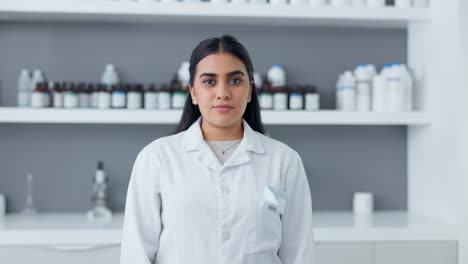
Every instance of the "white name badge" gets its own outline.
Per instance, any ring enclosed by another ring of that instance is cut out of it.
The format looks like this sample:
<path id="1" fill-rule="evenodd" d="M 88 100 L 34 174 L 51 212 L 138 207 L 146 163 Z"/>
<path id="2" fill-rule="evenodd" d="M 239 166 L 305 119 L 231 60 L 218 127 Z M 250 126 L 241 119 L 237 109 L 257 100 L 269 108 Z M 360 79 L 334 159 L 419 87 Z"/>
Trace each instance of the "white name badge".
<path id="1" fill-rule="evenodd" d="M 286 193 L 276 188 L 269 185 L 266 185 L 264 189 L 263 198 L 260 205 L 262 207 L 280 214 L 283 214 L 285 210 L 286 204 L 288 197 Z"/>

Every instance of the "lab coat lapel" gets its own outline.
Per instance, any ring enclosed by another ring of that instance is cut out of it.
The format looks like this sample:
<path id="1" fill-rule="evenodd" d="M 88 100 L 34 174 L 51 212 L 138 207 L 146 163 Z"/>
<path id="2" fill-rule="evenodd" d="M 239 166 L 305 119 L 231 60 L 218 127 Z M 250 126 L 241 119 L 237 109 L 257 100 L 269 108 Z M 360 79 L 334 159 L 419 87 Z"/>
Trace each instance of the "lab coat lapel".
<path id="1" fill-rule="evenodd" d="M 238 147 L 224 165 L 221 164 L 209 146 L 204 140 L 200 125 L 201 117 L 193 123 L 185 133 L 182 144 L 185 151 L 193 151 L 198 150 L 198 158 L 200 162 L 209 168 L 217 171 L 225 167 L 230 167 L 242 165 L 250 161 L 249 152 L 250 151 L 258 153 L 264 153 L 263 144 L 260 137 L 248 124 L 243 118 L 242 121 L 244 130 L 243 138 Z"/>

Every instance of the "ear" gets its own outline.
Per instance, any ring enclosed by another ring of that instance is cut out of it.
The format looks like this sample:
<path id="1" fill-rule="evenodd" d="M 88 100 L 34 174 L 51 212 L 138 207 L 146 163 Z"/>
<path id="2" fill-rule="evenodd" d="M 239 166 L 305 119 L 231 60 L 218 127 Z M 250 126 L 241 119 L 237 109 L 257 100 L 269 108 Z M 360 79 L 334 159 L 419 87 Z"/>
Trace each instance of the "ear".
<path id="1" fill-rule="evenodd" d="M 196 95 L 195 90 L 193 86 L 194 85 L 189 84 L 189 90 L 191 95 L 192 101 L 193 104 L 196 105 L 198 104 L 198 101 Z"/>
<path id="2" fill-rule="evenodd" d="M 250 86 L 248 98 L 247 102 L 249 103 L 251 101 L 253 86 L 254 88 L 254 81 L 251 81 L 250 84 Z"/>

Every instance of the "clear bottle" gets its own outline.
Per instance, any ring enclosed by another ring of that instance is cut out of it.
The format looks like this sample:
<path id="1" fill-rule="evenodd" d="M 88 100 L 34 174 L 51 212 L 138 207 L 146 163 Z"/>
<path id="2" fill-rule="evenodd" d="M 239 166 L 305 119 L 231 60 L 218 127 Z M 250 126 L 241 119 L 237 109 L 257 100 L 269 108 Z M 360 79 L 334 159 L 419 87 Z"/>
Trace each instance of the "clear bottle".
<path id="1" fill-rule="evenodd" d="M 78 108 L 79 106 L 79 95 L 78 90 L 75 84 L 73 83 L 67 83 L 64 88 L 65 88 L 64 103 L 64 108 Z"/>
<path id="2" fill-rule="evenodd" d="M 141 109 L 143 106 L 143 87 L 141 84 L 137 84 L 132 86 L 131 86 L 129 92 L 128 90 L 127 104 L 127 108 L 130 109 Z"/>
<path id="3" fill-rule="evenodd" d="M 156 90 L 156 86 L 154 84 L 150 84 L 145 92 L 144 97 L 144 108 L 147 109 L 157 109 L 158 107 L 158 94 Z"/>
<path id="4" fill-rule="evenodd" d="M 22 69 L 18 78 L 18 94 L 17 103 L 18 107 L 30 107 L 31 105 L 31 99 L 32 93 L 31 84 L 32 80 L 30 76 L 29 70 L 25 69 Z"/>
<path id="5" fill-rule="evenodd" d="M 35 206 L 34 200 L 33 187 L 34 189 L 33 182 L 33 177 L 32 173 L 28 173 L 27 176 L 27 191 L 26 204 L 23 210 L 22 209 L 22 214 L 27 215 L 33 215 L 37 214 L 37 210 Z"/>

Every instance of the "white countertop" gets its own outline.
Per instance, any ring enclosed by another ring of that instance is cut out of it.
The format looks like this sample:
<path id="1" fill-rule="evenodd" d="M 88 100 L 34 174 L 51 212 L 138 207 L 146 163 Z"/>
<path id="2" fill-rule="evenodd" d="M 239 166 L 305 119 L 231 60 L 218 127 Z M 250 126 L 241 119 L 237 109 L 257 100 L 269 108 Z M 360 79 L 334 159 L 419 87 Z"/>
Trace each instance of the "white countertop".
<path id="1" fill-rule="evenodd" d="M 368 218 L 357 218 L 350 212 L 314 212 L 313 218 L 315 241 L 320 242 L 356 241 L 402 241 L 457 240 L 456 227 L 426 218 L 413 215 L 400 211 L 378 212 Z M 0 245 L 78 245 L 82 244 L 103 245 L 116 245 L 120 243 L 123 220 L 123 213 L 115 214 L 110 222 L 104 223 L 94 223 L 87 221 L 85 213 L 47 213 L 34 216 L 25 216 L 18 214 L 9 214 L 2 221 L 0 217 Z"/>

